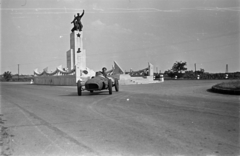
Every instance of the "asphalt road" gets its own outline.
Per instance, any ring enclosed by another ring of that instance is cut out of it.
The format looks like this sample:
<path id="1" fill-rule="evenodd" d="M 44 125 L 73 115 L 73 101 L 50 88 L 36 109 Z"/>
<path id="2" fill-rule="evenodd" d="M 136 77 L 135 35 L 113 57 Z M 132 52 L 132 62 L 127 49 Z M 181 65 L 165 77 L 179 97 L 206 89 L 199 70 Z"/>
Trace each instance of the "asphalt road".
<path id="1" fill-rule="evenodd" d="M 235 95 L 226 95 L 209 92 L 208 90 L 213 85 L 223 81 L 165 81 L 164 83 L 156 84 L 134 85 L 120 86 L 120 92 L 114 91 L 112 95 L 108 95 L 108 91 L 94 93 L 84 92 L 82 97 L 77 96 L 76 87 L 64 86 L 50 86 L 32 85 L 25 83 L 1 83 L 1 99 L 2 111 L 5 131 L 3 139 L 4 140 L 2 153 L 16 155 L 81 155 L 88 156 L 92 155 L 111 156 L 169 156 L 220 155 L 224 156 L 231 155 L 235 156 L 240 155 L 239 151 L 240 147 L 239 140 L 239 96 Z"/>

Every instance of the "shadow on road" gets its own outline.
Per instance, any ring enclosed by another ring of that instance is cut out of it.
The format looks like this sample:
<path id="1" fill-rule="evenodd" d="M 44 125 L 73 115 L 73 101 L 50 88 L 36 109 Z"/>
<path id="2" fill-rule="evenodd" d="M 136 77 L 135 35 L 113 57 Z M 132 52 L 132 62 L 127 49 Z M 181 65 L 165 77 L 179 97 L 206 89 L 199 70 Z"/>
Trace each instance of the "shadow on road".
<path id="1" fill-rule="evenodd" d="M 216 94 L 218 93 L 214 92 L 211 88 L 206 90 L 208 91 L 206 92 L 208 92 Z"/>
<path id="2" fill-rule="evenodd" d="M 82 95 L 80 96 L 94 96 L 99 95 L 97 96 L 102 95 L 107 96 L 110 94 L 106 91 L 107 92 L 101 91 L 91 93 L 86 91 L 87 92 L 82 92 Z M 64 95 L 59 95 L 62 96 L 78 96 L 77 92 L 72 92 L 72 93 Z"/>

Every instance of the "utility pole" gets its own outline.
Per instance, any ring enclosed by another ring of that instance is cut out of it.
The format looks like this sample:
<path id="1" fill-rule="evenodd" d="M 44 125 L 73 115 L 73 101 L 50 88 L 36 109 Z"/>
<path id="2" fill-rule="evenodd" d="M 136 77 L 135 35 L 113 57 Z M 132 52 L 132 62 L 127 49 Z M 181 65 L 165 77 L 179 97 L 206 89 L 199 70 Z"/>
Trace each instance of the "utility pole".
<path id="1" fill-rule="evenodd" d="M 195 68 L 195 76 L 196 74 L 196 63 L 194 64 Z"/>
<path id="2" fill-rule="evenodd" d="M 226 75 L 228 72 L 228 64 L 226 64 Z"/>
<path id="3" fill-rule="evenodd" d="M 19 80 L 19 63 L 18 65 L 18 82 Z"/>

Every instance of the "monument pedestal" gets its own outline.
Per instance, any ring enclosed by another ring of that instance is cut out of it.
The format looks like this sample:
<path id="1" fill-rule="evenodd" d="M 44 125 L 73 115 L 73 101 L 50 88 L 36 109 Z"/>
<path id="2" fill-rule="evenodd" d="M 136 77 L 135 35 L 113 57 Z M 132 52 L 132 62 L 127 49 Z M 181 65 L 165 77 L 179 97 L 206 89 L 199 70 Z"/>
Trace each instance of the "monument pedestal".
<path id="1" fill-rule="evenodd" d="M 74 65 L 75 60 L 74 62 L 74 60 L 73 49 L 69 49 L 71 50 L 68 50 L 66 55 L 67 57 L 67 69 L 70 71 L 75 68 Z"/>
<path id="2" fill-rule="evenodd" d="M 148 76 L 153 76 L 154 74 L 154 66 L 152 64 L 148 62 Z"/>
<path id="3" fill-rule="evenodd" d="M 76 78 L 76 83 L 79 80 L 81 80 L 82 72 L 80 71 L 86 70 L 86 52 L 83 48 L 83 40 L 82 42 L 83 36 L 83 32 L 82 32 L 75 30 L 70 35 L 70 49 L 67 53 L 68 59 L 67 58 L 67 63 L 68 67 L 67 68 L 71 70 L 75 68 Z M 71 59 L 72 58 L 74 59 Z"/>

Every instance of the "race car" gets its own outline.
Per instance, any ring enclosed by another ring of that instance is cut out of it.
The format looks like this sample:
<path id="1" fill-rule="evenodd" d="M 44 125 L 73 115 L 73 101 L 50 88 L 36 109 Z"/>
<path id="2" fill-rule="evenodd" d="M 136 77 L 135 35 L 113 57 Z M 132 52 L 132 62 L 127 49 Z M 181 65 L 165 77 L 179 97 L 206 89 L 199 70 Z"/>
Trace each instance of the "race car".
<path id="1" fill-rule="evenodd" d="M 78 96 L 80 96 L 82 95 L 82 91 L 85 90 L 90 91 L 90 93 L 94 93 L 92 92 L 97 91 L 108 89 L 110 96 L 112 93 L 112 87 L 115 87 L 115 91 L 118 92 L 119 90 L 119 84 L 118 79 L 110 77 L 104 77 L 102 73 L 101 75 L 101 72 L 97 72 L 95 77 L 93 77 L 85 82 L 85 84 L 84 84 L 79 80 L 77 83 L 77 88 Z"/>

